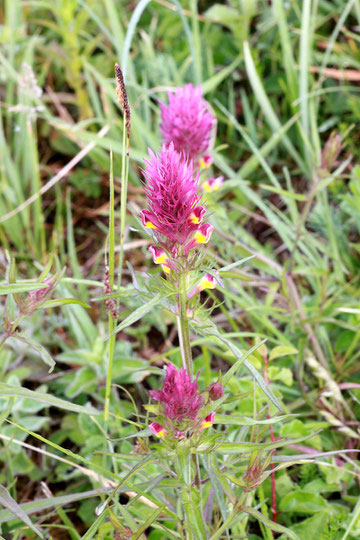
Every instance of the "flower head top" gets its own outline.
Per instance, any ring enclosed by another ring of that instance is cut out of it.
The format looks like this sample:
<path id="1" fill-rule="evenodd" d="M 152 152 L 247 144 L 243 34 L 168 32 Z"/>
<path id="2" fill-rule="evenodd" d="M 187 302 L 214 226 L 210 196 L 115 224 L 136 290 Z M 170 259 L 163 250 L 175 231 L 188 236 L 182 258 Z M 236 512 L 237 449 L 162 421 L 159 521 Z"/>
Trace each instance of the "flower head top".
<path id="1" fill-rule="evenodd" d="M 166 238 L 166 246 L 170 253 L 176 256 L 179 250 L 179 246 L 184 246 L 184 254 L 200 243 L 206 243 L 210 237 L 212 226 L 208 224 L 202 224 L 205 208 L 199 204 L 200 200 L 198 193 L 198 187 L 199 173 L 195 171 L 192 161 L 185 158 L 184 154 L 175 151 L 174 144 L 170 143 L 167 148 L 164 144 L 160 153 L 156 154 L 149 150 L 150 159 L 145 161 L 146 167 L 143 173 L 146 180 L 146 193 L 149 203 L 149 208 L 141 211 L 142 222 L 145 227 L 153 230 L 162 235 Z M 202 231 L 206 226 L 206 234 Z"/>
<path id="2" fill-rule="evenodd" d="M 197 377 L 193 382 L 184 368 L 177 369 L 171 362 L 167 367 L 166 374 L 162 390 L 154 390 L 149 392 L 152 398 L 162 403 L 163 413 L 166 419 L 171 422 L 177 422 L 190 421 L 194 422 L 200 410 L 204 404 L 204 399 L 198 390 Z"/>
<path id="3" fill-rule="evenodd" d="M 168 145 L 173 142 L 175 150 L 182 151 L 197 163 L 203 158 L 205 164 L 209 160 L 206 154 L 210 147 L 211 143 L 212 133 L 216 120 L 208 111 L 208 105 L 207 101 L 203 99 L 201 86 L 194 87 L 192 84 L 187 84 L 183 88 L 177 87 L 174 93 L 168 92 L 169 104 L 167 105 L 160 103 L 162 122 L 160 127 L 162 132 L 164 143 Z"/>

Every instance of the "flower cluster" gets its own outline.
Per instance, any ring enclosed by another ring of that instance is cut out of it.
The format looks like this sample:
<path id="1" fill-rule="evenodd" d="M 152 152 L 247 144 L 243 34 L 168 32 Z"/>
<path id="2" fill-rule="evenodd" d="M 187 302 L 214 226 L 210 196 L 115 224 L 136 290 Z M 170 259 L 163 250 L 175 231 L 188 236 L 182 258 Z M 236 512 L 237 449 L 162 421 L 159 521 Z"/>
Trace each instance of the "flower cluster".
<path id="1" fill-rule="evenodd" d="M 161 129 L 165 146 L 173 143 L 176 151 L 183 152 L 195 162 L 205 167 L 211 162 L 211 158 L 207 153 L 211 146 L 212 133 L 216 125 L 216 120 L 210 113 L 208 103 L 203 99 L 201 86 L 193 87 L 193 84 L 187 84 L 183 88 L 177 87 L 174 94 L 168 91 L 169 104 L 167 105 L 160 103 L 162 122 Z"/>
<path id="2" fill-rule="evenodd" d="M 145 190 L 150 208 L 142 210 L 141 214 L 143 225 L 154 232 L 157 240 L 161 239 L 170 255 L 175 259 L 179 256 L 187 255 L 189 251 L 199 244 L 208 243 L 213 227 L 208 223 L 203 223 L 205 207 L 200 204 L 200 197 L 198 193 L 198 186 L 199 174 L 194 168 L 193 163 L 175 150 L 174 144 L 170 143 L 168 147 L 164 145 L 158 155 L 149 150 L 150 159 L 145 161 L 146 166 L 143 172 L 146 182 Z M 149 250 L 151 250 L 155 262 L 171 268 L 171 262 L 166 253 L 153 246 Z"/>
<path id="3" fill-rule="evenodd" d="M 163 425 L 156 422 L 151 423 L 149 427 L 157 437 L 167 437 L 169 432 L 177 438 L 183 438 L 188 431 L 192 432 L 201 431 L 213 425 L 215 413 L 211 413 L 207 415 L 203 412 L 208 400 L 213 401 L 222 397 L 224 392 L 222 386 L 218 382 L 214 383 L 208 388 L 206 393 L 199 392 L 197 380 L 199 373 L 193 381 L 184 368 L 177 369 L 171 362 L 167 367 L 165 379 L 161 390 L 153 390 L 149 391 L 152 398 L 159 402 L 159 415 L 164 418 L 165 428 Z"/>

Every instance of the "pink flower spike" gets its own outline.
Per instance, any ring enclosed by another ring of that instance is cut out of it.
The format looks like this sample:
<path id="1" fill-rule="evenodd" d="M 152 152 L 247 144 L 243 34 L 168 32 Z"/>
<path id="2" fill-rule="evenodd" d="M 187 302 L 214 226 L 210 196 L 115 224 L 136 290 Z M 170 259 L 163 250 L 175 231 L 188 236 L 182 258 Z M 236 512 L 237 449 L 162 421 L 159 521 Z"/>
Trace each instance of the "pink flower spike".
<path id="1" fill-rule="evenodd" d="M 171 142 L 168 148 L 163 146 L 160 154 L 155 154 L 149 149 L 150 160 L 145 161 L 146 167 L 143 173 L 146 180 L 145 189 L 149 204 L 149 210 L 142 210 L 141 214 L 144 227 L 156 229 L 157 233 L 166 237 L 168 251 L 173 255 L 178 249 L 179 244 L 184 245 L 188 242 L 195 230 L 200 228 L 196 222 L 201 220 L 205 212 L 204 207 L 198 205 L 200 198 L 198 194 L 199 171 L 195 171 L 193 163 L 174 150 L 174 146 Z"/>
<path id="2" fill-rule="evenodd" d="M 215 412 L 212 412 L 211 414 L 205 417 L 201 424 L 200 429 L 201 431 L 212 426 L 214 422 L 215 414 Z"/>
<path id="3" fill-rule="evenodd" d="M 163 426 L 155 422 L 154 422 L 149 425 L 150 430 L 152 431 L 154 435 L 160 438 L 163 438 L 167 436 L 168 435 L 167 432 Z"/>
<path id="4" fill-rule="evenodd" d="M 214 229 L 212 225 L 208 223 L 204 223 L 206 224 L 201 225 L 195 232 L 191 241 L 185 246 L 184 253 L 186 254 L 187 253 L 196 246 L 200 244 L 206 244 L 209 240 L 213 230 Z"/>
<path id="5" fill-rule="evenodd" d="M 167 419 L 173 421 L 194 420 L 203 404 L 204 400 L 203 396 L 198 392 L 197 377 L 193 382 L 184 368 L 177 369 L 173 364 L 169 363 L 167 368 L 162 390 L 157 390 L 149 391 L 152 398 L 162 403 L 164 410 L 164 414 Z"/>
<path id="6" fill-rule="evenodd" d="M 214 177 L 207 180 L 201 185 L 202 190 L 208 193 L 218 191 L 223 184 L 223 180 L 224 180 L 223 176 L 219 176 L 221 177 Z"/>
<path id="7" fill-rule="evenodd" d="M 172 142 L 176 151 L 184 153 L 196 162 L 202 158 L 211 145 L 212 132 L 216 124 L 215 118 L 209 113 L 207 101 L 203 99 L 201 86 L 193 87 L 193 84 L 187 84 L 183 88 L 179 87 L 175 88 L 175 93 L 168 92 L 169 105 L 160 103 L 162 122 L 160 126 L 164 142 L 167 146 Z"/>

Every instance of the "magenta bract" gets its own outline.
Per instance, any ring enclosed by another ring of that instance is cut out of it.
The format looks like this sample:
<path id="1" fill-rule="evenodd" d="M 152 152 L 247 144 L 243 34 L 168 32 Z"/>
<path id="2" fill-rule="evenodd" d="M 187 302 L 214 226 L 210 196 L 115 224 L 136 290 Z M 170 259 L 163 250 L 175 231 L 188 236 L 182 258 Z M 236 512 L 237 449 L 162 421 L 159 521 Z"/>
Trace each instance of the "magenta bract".
<path id="1" fill-rule="evenodd" d="M 204 403 L 203 397 L 198 392 L 197 375 L 196 380 L 192 381 L 190 377 L 184 368 L 177 369 L 171 362 L 167 367 L 166 374 L 162 390 L 154 390 L 149 392 L 152 398 L 162 403 L 164 410 L 164 416 L 170 421 L 194 420 Z"/>
<path id="2" fill-rule="evenodd" d="M 172 143 L 167 147 L 163 146 L 160 154 L 155 154 L 149 149 L 150 160 L 145 160 L 146 167 L 143 173 L 146 180 L 145 190 L 149 203 L 149 208 L 141 211 L 142 222 L 144 226 L 166 237 L 167 241 L 167 247 L 172 253 L 177 252 L 179 245 L 184 246 L 198 231 L 202 231 L 205 225 L 211 227 L 207 224 L 201 224 L 205 211 L 204 207 L 199 204 L 200 198 L 198 191 L 199 172 L 196 171 L 192 162 L 185 158 L 184 154 L 176 152 Z"/>
<path id="3" fill-rule="evenodd" d="M 215 124 L 215 118 L 209 113 L 207 101 L 203 99 L 201 86 L 194 87 L 192 84 L 188 84 L 183 87 L 177 87 L 174 93 L 168 91 L 169 104 L 167 105 L 160 103 L 162 122 L 160 126 L 164 142 L 168 146 L 172 141 L 177 152 L 183 152 L 196 162 L 205 155 L 210 145 L 212 128 Z"/>

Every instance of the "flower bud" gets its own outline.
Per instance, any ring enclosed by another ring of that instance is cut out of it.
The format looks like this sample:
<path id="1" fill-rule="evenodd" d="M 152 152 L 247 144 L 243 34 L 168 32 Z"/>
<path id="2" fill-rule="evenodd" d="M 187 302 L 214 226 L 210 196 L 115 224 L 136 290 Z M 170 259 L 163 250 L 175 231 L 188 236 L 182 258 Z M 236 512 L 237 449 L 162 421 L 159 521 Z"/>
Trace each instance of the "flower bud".
<path id="1" fill-rule="evenodd" d="M 219 399 L 224 396 L 224 391 L 223 386 L 218 382 L 216 382 L 211 384 L 208 388 L 209 396 L 212 401 L 215 401 Z"/>

